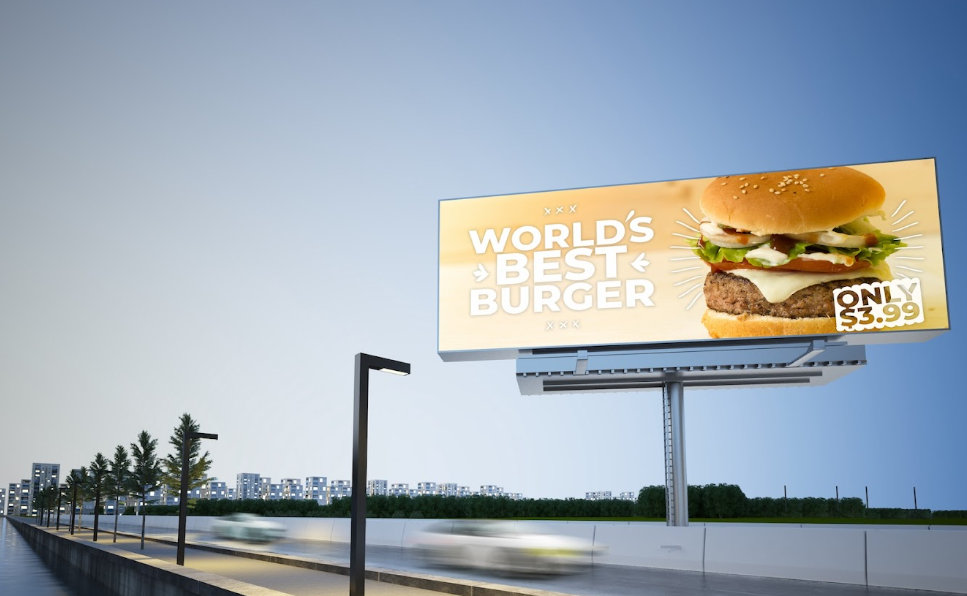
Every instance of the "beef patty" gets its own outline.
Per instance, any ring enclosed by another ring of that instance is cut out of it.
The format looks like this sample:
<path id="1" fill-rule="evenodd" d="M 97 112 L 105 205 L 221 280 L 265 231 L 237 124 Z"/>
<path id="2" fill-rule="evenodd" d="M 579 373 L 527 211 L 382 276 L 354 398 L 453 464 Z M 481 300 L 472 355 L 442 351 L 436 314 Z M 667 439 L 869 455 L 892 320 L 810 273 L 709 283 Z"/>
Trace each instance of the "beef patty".
<path id="1" fill-rule="evenodd" d="M 833 289 L 859 284 L 879 282 L 879 278 L 869 277 L 831 281 L 806 287 L 796 292 L 785 301 L 778 303 L 769 303 L 756 286 L 745 278 L 723 272 L 714 272 L 707 275 L 704 286 L 706 303 L 709 309 L 736 315 L 752 314 L 791 318 L 822 317 L 834 317 Z"/>

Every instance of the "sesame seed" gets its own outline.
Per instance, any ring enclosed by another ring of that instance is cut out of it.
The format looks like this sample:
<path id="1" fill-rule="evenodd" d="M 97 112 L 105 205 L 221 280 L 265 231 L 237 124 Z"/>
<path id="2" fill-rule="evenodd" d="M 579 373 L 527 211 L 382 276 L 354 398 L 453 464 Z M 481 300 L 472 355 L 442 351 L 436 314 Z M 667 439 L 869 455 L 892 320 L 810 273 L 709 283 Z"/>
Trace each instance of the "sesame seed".
<path id="1" fill-rule="evenodd" d="M 755 189 L 759 188 L 758 187 L 757 183 L 756 185 L 753 185 L 754 190 Z"/>
<path id="2" fill-rule="evenodd" d="M 775 189 L 771 188 L 770 187 L 769 192 L 774 192 L 774 190 Z"/>
<path id="3" fill-rule="evenodd" d="M 794 178 L 798 179 L 800 175 L 798 174 L 793 175 Z"/>
<path id="4" fill-rule="evenodd" d="M 743 193 L 741 194 L 747 194 L 747 191 L 745 190 L 740 191 Z"/>
<path id="5" fill-rule="evenodd" d="M 745 179 L 745 177 L 740 177 L 739 179 L 740 181 L 744 181 Z"/>
<path id="6" fill-rule="evenodd" d="M 719 184 L 721 185 L 727 185 L 727 182 L 723 182 L 721 183 Z"/>
<path id="7" fill-rule="evenodd" d="M 765 176 L 760 176 L 760 180 L 763 180 L 767 177 Z"/>
<path id="8" fill-rule="evenodd" d="M 732 198 L 734 199 L 737 199 L 738 197 L 734 195 L 733 196 Z"/>
<path id="9" fill-rule="evenodd" d="M 811 192 L 808 188 L 803 190 L 805 190 L 805 192 Z"/>
<path id="10" fill-rule="evenodd" d="M 822 173 L 821 172 L 820 177 L 824 177 L 825 175 L 826 174 Z"/>

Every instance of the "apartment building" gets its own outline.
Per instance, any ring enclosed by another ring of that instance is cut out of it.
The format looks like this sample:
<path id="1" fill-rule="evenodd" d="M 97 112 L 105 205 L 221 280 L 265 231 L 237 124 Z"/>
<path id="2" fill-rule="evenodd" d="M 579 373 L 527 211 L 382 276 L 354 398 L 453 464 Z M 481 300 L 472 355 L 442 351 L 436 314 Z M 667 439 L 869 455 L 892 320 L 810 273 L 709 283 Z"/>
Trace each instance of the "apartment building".
<path id="1" fill-rule="evenodd" d="M 304 487 L 304 499 L 309 500 L 314 500 L 320 505 L 328 505 L 330 501 L 328 482 L 326 477 L 316 476 L 314 477 L 306 477 Z"/>
<path id="2" fill-rule="evenodd" d="M 409 496 L 410 492 L 408 483 L 395 483 L 390 485 L 388 494 L 391 496 Z"/>
<path id="3" fill-rule="evenodd" d="M 433 482 L 419 482 L 417 486 L 417 496 L 423 496 L 436 495 L 438 490 L 437 483 Z"/>
<path id="4" fill-rule="evenodd" d="M 235 495 L 238 500 L 256 499 L 260 498 L 260 475 L 256 473 L 239 473 L 236 477 L 236 482 Z"/>
<path id="5" fill-rule="evenodd" d="M 300 480 L 295 478 L 288 478 L 281 481 L 282 487 L 282 498 L 286 500 L 303 500 L 304 496 L 304 486 Z"/>
<path id="6" fill-rule="evenodd" d="M 37 494 L 51 485 L 58 486 L 60 478 L 60 464 L 44 463 L 32 463 L 31 482 L 29 486 L 28 503 L 27 509 L 32 515 L 38 513 L 33 504 Z"/>
<path id="7" fill-rule="evenodd" d="M 388 495 L 388 485 L 387 480 L 369 480 L 367 483 L 367 496 L 384 496 Z"/>
<path id="8" fill-rule="evenodd" d="M 504 492 L 504 488 L 494 485 L 481 485 L 478 494 L 482 496 L 502 496 Z"/>
<path id="9" fill-rule="evenodd" d="M 586 496 L 585 499 L 594 501 L 597 500 L 612 500 L 612 495 L 611 491 L 597 491 L 595 492 L 586 492 Z"/>
<path id="10" fill-rule="evenodd" d="M 330 484 L 330 499 L 350 497 L 352 493 L 351 481 L 347 480 L 333 480 Z"/>
<path id="11" fill-rule="evenodd" d="M 228 492 L 229 490 L 226 482 L 210 481 L 206 487 L 208 498 L 213 500 L 226 499 L 230 498 Z"/>
<path id="12" fill-rule="evenodd" d="M 636 493 L 632 492 L 620 492 L 618 498 L 621 500 L 633 501 L 637 501 L 637 497 Z"/>

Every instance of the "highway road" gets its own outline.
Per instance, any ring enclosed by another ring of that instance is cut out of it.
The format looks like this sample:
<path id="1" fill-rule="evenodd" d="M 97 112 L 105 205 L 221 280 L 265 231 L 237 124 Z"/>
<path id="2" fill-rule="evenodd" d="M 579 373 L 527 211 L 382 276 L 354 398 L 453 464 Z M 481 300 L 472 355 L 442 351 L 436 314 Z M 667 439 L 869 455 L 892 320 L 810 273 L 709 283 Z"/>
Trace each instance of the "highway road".
<path id="1" fill-rule="evenodd" d="M 573 575 L 544 577 L 510 576 L 479 570 L 428 567 L 407 548 L 381 546 L 366 546 L 367 566 L 501 584 L 585 596 L 811 596 L 818 595 L 843 596 L 914 596 L 919 591 L 793 580 L 604 565 L 599 565 L 583 573 Z M 349 544 L 287 539 L 265 545 L 259 545 L 216 538 L 210 534 L 188 532 L 188 541 L 228 548 L 349 563 Z M 174 534 L 153 534 L 152 536 L 169 540 L 177 539 Z M 242 580 L 261 586 L 257 578 Z M 193 550 L 185 557 L 195 557 L 197 551 Z"/>

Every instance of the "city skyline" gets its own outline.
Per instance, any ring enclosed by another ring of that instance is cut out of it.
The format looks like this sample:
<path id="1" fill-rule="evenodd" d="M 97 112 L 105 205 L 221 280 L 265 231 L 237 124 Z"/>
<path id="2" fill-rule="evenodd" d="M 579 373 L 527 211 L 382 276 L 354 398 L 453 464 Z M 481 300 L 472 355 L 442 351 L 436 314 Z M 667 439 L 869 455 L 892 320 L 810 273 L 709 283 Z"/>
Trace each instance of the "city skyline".
<path id="1" fill-rule="evenodd" d="M 372 7 L 344 4 L 151 6 L 147 5 L 4 3 L 0 12 L 0 281 L 0 396 L 5 420 L 0 479 L 21 481 L 29 457 L 77 468 L 148 431 L 164 456 L 179 416 L 186 411 L 219 440 L 205 442 L 215 478 L 258 469 L 292 479 L 323 471 L 331 478 L 352 478 L 354 355 L 363 352 L 413 364 L 409 377 L 373 373 L 370 380 L 368 471 L 370 478 L 500 484 L 524 495 L 579 498 L 589 491 L 626 491 L 665 483 L 661 391 L 522 396 L 513 360 L 443 363 L 437 352 L 440 200 L 934 157 L 936 161 L 951 330 L 923 343 L 867 346 L 865 366 L 825 386 L 684 390 L 684 431 L 688 484 L 738 484 L 748 495 L 769 496 L 861 496 L 869 486 L 871 507 L 912 507 L 914 486 L 921 508 L 967 509 L 965 401 L 958 397 L 967 265 L 957 257 L 957 226 L 967 215 L 958 186 L 966 132 L 960 5 L 795 3 L 626 3 L 607 9 L 583 2 L 397 3 L 377 0 Z M 648 341 L 648 326 L 632 315 L 626 325 Z M 675 304 L 677 293 L 665 288 L 652 299 Z"/>

